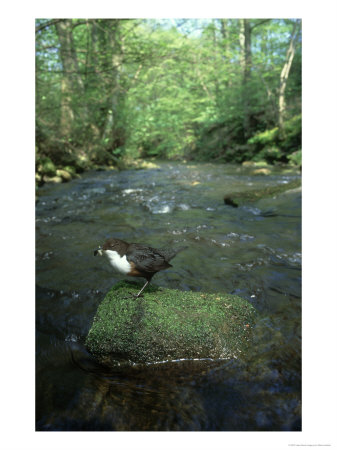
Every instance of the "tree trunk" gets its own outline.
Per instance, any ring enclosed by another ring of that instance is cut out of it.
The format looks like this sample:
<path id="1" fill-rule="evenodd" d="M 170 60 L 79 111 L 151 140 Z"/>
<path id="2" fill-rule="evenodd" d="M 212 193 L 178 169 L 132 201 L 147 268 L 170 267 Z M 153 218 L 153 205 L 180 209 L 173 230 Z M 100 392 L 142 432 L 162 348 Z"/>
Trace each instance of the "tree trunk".
<path id="1" fill-rule="evenodd" d="M 226 64 L 230 64 L 230 47 L 229 34 L 229 30 L 228 19 L 220 19 L 220 23 L 222 39 L 223 41 L 222 45 L 223 53 Z M 230 88 L 232 84 L 231 79 L 230 77 L 226 80 L 225 84 L 227 88 Z"/>
<path id="2" fill-rule="evenodd" d="M 240 33 L 239 35 L 241 51 L 241 66 L 243 74 L 243 84 L 242 88 L 243 102 L 243 106 L 244 120 L 243 118 L 244 135 L 246 140 L 250 137 L 251 133 L 251 117 L 250 94 L 250 83 L 252 62 L 251 43 L 251 29 L 249 19 L 240 19 Z"/>
<path id="3" fill-rule="evenodd" d="M 281 136 L 284 136 L 284 118 L 286 109 L 285 94 L 288 79 L 291 67 L 295 53 L 295 45 L 296 37 L 299 23 L 300 22 L 296 21 L 293 26 L 292 34 L 290 40 L 289 47 L 286 56 L 286 60 L 281 72 L 280 79 L 279 95 L 278 110 L 278 124 Z"/>
<path id="4" fill-rule="evenodd" d="M 106 117 L 102 138 L 105 139 L 109 139 L 113 148 L 116 148 L 123 145 L 123 133 L 119 128 L 117 123 L 118 113 L 120 113 L 122 108 L 123 98 L 121 98 L 121 88 L 120 81 L 123 58 L 123 49 L 122 42 L 119 41 L 119 36 L 118 36 L 120 24 L 120 20 L 116 19 L 112 19 L 109 23 L 108 36 L 108 45 L 112 52 L 111 54 L 108 51 L 109 57 L 108 63 L 111 68 L 111 76 L 109 82 L 109 88 L 108 111 Z"/>
<path id="5" fill-rule="evenodd" d="M 229 58 L 230 47 L 229 44 L 229 32 L 228 19 L 220 19 L 221 33 L 224 43 L 224 55 L 226 59 Z"/>
<path id="6" fill-rule="evenodd" d="M 72 126 L 74 119 L 74 113 L 71 104 L 71 85 L 68 78 L 63 77 L 61 81 L 61 107 L 60 130 L 60 135 L 66 139 L 70 139 L 72 130 Z"/>
<path id="7" fill-rule="evenodd" d="M 60 56 L 62 64 L 63 74 L 61 81 L 61 108 L 60 131 L 61 136 L 68 140 L 71 135 L 72 125 L 74 118 L 74 113 L 72 108 L 71 101 L 73 90 L 73 83 L 72 78 L 74 70 L 71 48 L 71 41 L 72 25 L 71 20 L 65 19 L 55 23 L 56 28 L 60 44 Z"/>
<path id="8" fill-rule="evenodd" d="M 90 94 L 93 84 L 91 75 L 88 76 L 88 71 L 96 70 L 99 66 L 96 55 L 96 44 L 97 40 L 96 35 L 96 19 L 86 20 L 87 44 L 86 52 L 87 50 L 86 58 L 84 80 L 84 92 Z M 87 125 L 91 131 L 94 140 L 98 140 L 100 137 L 100 131 L 98 126 L 95 120 L 95 116 L 90 108 L 90 107 L 85 106 L 86 122 Z M 100 75 L 96 74 L 95 78 L 96 84 L 98 81 Z M 86 141 L 86 146 L 88 145 Z M 90 101 L 87 103 L 90 104 Z"/>
<path id="9" fill-rule="evenodd" d="M 240 30 L 239 28 L 239 32 L 240 52 L 240 64 L 242 73 L 244 73 L 245 61 L 245 32 L 244 19 L 240 19 L 239 22 Z"/>

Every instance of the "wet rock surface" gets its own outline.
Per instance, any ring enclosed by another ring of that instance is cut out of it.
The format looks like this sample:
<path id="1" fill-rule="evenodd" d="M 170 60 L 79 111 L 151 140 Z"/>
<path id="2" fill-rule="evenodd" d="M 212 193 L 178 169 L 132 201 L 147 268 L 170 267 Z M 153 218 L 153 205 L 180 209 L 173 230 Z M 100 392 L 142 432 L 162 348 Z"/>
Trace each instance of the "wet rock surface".
<path id="1" fill-rule="evenodd" d="M 109 362 L 116 365 L 131 363 L 149 363 L 182 359 L 226 358 L 237 358 L 246 347 L 256 312 L 251 304 L 238 296 L 222 294 L 162 289 L 152 286 L 144 293 L 144 297 L 135 299 L 129 294 L 136 293 L 140 285 L 135 283 L 119 282 L 110 290 L 99 307 L 86 340 L 86 346 L 89 351 L 105 364 Z"/>

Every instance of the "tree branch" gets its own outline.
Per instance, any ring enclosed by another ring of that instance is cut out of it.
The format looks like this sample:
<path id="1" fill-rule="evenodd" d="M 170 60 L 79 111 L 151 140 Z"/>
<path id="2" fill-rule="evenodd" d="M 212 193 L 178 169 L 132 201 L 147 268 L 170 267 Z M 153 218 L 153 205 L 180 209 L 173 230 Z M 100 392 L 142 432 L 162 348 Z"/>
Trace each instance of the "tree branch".
<path id="1" fill-rule="evenodd" d="M 252 26 L 251 25 L 251 30 L 252 30 L 256 27 L 262 25 L 262 24 L 267 22 L 273 19 L 264 19 L 260 21 Z"/>
<path id="2" fill-rule="evenodd" d="M 36 33 L 37 33 L 42 30 L 48 27 L 64 20 L 66 19 L 53 19 L 49 21 L 36 27 L 35 32 Z"/>

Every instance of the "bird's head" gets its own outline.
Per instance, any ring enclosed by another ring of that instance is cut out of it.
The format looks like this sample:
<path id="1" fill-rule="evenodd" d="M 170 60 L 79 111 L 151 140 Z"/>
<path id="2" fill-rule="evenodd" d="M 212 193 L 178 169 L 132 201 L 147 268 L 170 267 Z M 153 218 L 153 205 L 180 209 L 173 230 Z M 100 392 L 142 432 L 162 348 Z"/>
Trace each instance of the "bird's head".
<path id="1" fill-rule="evenodd" d="M 103 250 L 101 246 L 99 246 L 98 249 L 97 248 L 94 252 L 94 256 L 98 256 L 96 255 L 102 256 L 103 254 Z"/>
<path id="2" fill-rule="evenodd" d="M 98 255 L 102 256 L 103 254 L 107 255 L 107 252 L 111 251 L 118 252 L 121 256 L 124 255 L 129 244 L 128 244 L 124 241 L 123 241 L 119 239 L 111 238 L 107 240 L 106 240 L 103 246 L 99 246 L 94 252 L 94 256 Z"/>

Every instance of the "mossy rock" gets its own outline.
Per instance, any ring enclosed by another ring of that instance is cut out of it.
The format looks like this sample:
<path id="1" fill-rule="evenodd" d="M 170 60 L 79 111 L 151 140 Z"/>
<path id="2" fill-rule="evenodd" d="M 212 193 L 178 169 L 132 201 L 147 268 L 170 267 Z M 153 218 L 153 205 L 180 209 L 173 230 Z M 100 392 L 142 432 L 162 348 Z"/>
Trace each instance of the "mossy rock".
<path id="1" fill-rule="evenodd" d="M 49 182 L 58 184 L 63 182 L 63 180 L 61 176 L 57 176 L 49 177 L 48 175 L 44 175 L 43 177 L 43 181 L 46 183 L 50 183 Z"/>
<path id="2" fill-rule="evenodd" d="M 67 182 L 72 180 L 72 176 L 71 173 L 64 169 L 57 169 L 56 171 L 56 175 L 62 178 L 63 181 Z"/>
<path id="3" fill-rule="evenodd" d="M 92 168 L 92 164 L 87 155 L 83 152 L 82 153 L 75 155 L 70 155 L 67 159 L 66 156 L 62 162 L 62 168 L 66 170 L 71 173 L 74 178 L 75 174 L 80 173 L 84 173 L 83 172 Z"/>
<path id="4" fill-rule="evenodd" d="M 51 160 L 49 157 L 43 157 L 38 160 L 38 167 L 37 171 L 41 174 L 43 175 L 47 175 L 48 177 L 52 177 L 56 175 L 56 169 L 55 165 Z"/>
<path id="5" fill-rule="evenodd" d="M 259 169 L 255 169 L 252 173 L 254 175 L 269 175 L 271 174 L 271 170 L 267 168 L 257 168 Z"/>
<path id="6" fill-rule="evenodd" d="M 68 165 L 62 168 L 64 169 L 64 170 L 71 174 L 72 177 L 76 177 L 76 168 L 74 166 Z"/>
<path id="7" fill-rule="evenodd" d="M 126 282 L 119 282 L 109 291 L 99 306 L 91 328 L 86 339 L 86 347 L 102 364 L 119 365 L 134 363 L 150 363 L 188 359 L 199 359 L 210 358 L 214 359 L 238 357 L 248 346 L 249 339 L 256 312 L 250 303 L 235 295 L 161 289 L 150 285 L 144 293 L 144 297 L 136 299 L 130 297 L 130 293 L 137 293 L 142 284 Z"/>
<path id="8" fill-rule="evenodd" d="M 291 189 L 297 188 L 301 186 L 301 178 L 296 178 L 288 183 L 284 183 L 273 186 L 266 186 L 262 188 L 253 189 L 249 189 L 241 191 L 230 193 L 225 194 L 224 199 L 224 203 L 227 205 L 236 207 L 247 203 L 251 203 L 256 201 L 262 198 L 270 197 L 284 192 Z"/>
<path id="9" fill-rule="evenodd" d="M 265 161 L 257 161 L 245 160 L 247 161 L 243 161 L 242 164 L 243 167 L 251 168 L 258 167 L 264 167 L 268 166 L 268 163 Z"/>

